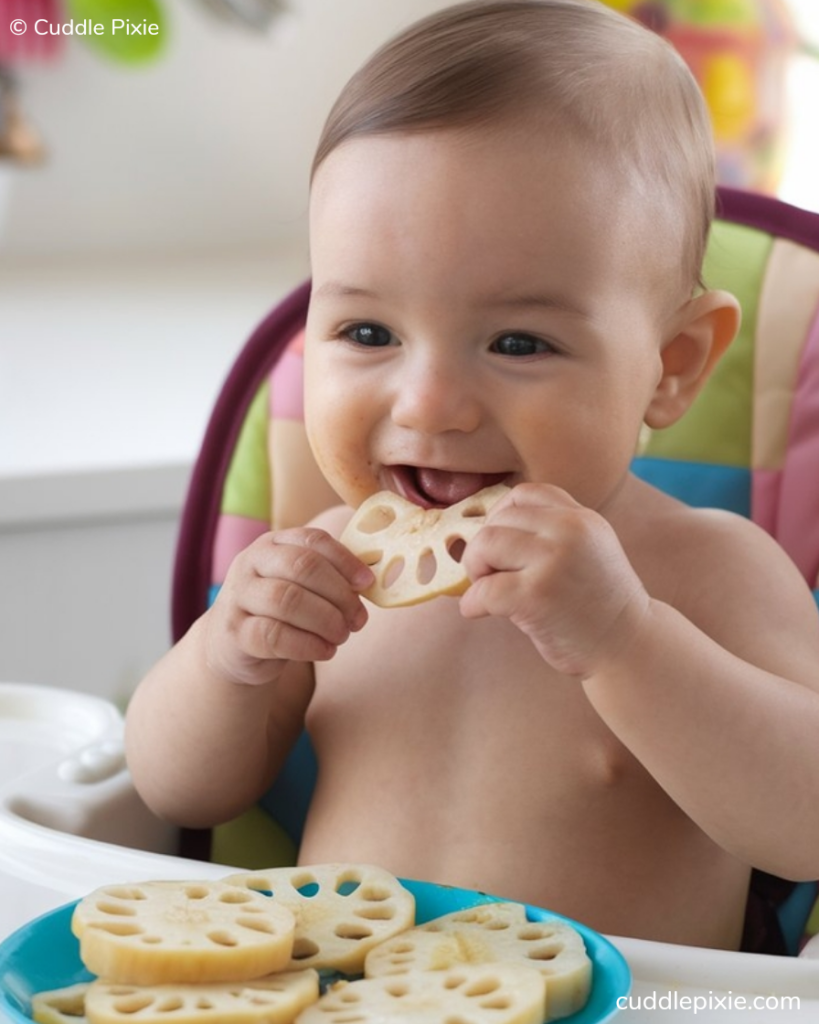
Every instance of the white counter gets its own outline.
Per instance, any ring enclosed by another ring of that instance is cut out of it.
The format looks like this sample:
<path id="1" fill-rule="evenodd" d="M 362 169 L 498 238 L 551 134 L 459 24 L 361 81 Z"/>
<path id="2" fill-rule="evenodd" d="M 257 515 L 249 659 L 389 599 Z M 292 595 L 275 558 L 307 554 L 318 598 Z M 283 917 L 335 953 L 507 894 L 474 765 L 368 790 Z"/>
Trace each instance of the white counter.
<path id="1" fill-rule="evenodd" d="M 195 258 L 113 258 L 109 260 L 0 263 L 0 472 L 1 498 L 30 477 L 62 479 L 69 473 L 188 465 L 196 453 L 206 419 L 221 382 L 246 337 L 267 311 L 306 276 L 306 264 L 297 257 L 246 254 Z M 29 510 L 18 497 L 14 515 L 24 516 Z M 0 524 L 9 520 L 5 501 L 0 501 Z M 33 514 L 41 515 L 35 500 Z"/>
<path id="2" fill-rule="evenodd" d="M 206 257 L 0 263 L 0 579 L 0 677 L 76 689 L 124 701 L 141 675 L 169 644 L 169 592 L 178 513 L 207 419 L 224 378 L 246 338 L 266 313 L 306 276 L 306 263 L 296 256 L 245 254 Z"/>

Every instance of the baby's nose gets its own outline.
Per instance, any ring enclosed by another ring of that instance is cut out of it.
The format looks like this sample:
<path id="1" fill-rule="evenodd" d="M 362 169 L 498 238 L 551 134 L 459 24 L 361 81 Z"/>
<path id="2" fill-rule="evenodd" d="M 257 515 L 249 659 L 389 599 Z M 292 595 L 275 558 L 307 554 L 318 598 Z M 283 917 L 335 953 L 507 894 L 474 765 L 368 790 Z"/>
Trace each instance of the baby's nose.
<path id="1" fill-rule="evenodd" d="M 398 425 L 424 433 L 441 433 L 447 431 L 469 432 L 475 430 L 481 420 L 481 401 L 479 392 L 466 368 L 453 359 L 418 359 L 404 367 L 396 392 L 392 413 L 393 421 Z"/>

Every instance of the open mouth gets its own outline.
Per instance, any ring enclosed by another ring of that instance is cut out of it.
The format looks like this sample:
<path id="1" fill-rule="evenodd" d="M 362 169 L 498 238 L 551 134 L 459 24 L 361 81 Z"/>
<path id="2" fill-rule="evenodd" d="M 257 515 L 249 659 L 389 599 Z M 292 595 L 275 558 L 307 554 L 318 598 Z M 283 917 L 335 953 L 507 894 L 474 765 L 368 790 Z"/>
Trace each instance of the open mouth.
<path id="1" fill-rule="evenodd" d="M 508 473 L 486 473 L 451 471 L 427 467 L 402 465 L 391 467 L 399 493 L 408 500 L 424 508 L 445 508 L 457 503 L 485 488 L 506 481 Z"/>

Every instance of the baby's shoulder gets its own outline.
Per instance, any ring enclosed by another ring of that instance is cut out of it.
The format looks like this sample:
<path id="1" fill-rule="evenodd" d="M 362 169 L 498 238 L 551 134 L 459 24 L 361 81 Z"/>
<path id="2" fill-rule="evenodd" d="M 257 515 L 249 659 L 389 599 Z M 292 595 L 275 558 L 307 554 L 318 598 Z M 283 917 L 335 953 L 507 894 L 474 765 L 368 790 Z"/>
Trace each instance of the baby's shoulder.
<path id="1" fill-rule="evenodd" d="M 671 604 L 705 628 L 711 623 L 722 622 L 727 630 L 731 625 L 758 626 L 788 620 L 815 632 L 815 607 L 805 580 L 783 548 L 764 530 L 745 517 L 725 510 L 694 508 L 675 502 L 657 504 L 645 523 L 641 541 L 637 544 L 633 561 L 651 594 Z"/>
<path id="2" fill-rule="evenodd" d="M 680 573 L 686 566 L 697 567 L 704 566 L 715 571 L 727 561 L 735 560 L 744 564 L 749 557 L 772 558 L 777 559 L 786 557 L 777 543 L 763 530 L 746 517 L 726 510 L 691 506 L 641 481 L 632 480 L 627 495 L 626 513 L 618 529 L 622 542 L 633 558 L 648 566 L 668 566 Z"/>

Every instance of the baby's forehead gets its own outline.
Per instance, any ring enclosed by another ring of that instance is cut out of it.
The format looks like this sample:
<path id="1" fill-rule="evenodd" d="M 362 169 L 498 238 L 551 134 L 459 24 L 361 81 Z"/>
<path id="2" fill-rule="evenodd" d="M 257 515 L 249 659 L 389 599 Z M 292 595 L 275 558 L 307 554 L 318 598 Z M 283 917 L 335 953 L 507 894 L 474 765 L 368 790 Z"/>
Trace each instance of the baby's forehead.
<path id="1" fill-rule="evenodd" d="M 528 310 L 552 305 L 600 310 L 625 295 L 652 311 L 660 296 L 679 292 L 680 240 L 667 213 L 647 203 L 633 178 L 574 143 L 515 127 L 514 131 L 399 133 L 348 140 L 326 162 L 316 177 L 311 232 L 311 253 L 315 284 L 324 309 L 357 295 L 399 296 L 404 303 L 414 281 L 427 290 L 417 293 L 423 300 L 445 290 L 448 305 L 454 308 L 460 295 L 464 305 L 499 310 L 531 298 Z M 600 292 L 588 303 L 588 291 Z"/>
<path id="2" fill-rule="evenodd" d="M 482 125 L 353 136 L 331 153 L 316 173 L 312 186 L 311 215 L 343 204 L 368 217 L 380 206 L 388 216 L 399 204 L 414 201 L 420 204 L 451 201 L 453 207 L 469 204 L 467 212 L 478 220 L 492 213 L 491 203 L 499 199 L 529 227 L 543 214 L 563 213 L 567 231 L 597 230 L 601 239 L 615 226 L 620 226 L 623 259 L 637 252 L 678 267 L 687 229 L 687 212 L 680 197 L 664 181 L 653 179 L 624 152 L 616 152 L 575 131 L 561 119 L 538 114 L 531 116 L 520 113 Z M 506 226 L 511 233 L 517 227 L 511 220 Z"/>

